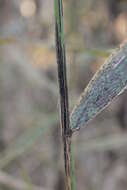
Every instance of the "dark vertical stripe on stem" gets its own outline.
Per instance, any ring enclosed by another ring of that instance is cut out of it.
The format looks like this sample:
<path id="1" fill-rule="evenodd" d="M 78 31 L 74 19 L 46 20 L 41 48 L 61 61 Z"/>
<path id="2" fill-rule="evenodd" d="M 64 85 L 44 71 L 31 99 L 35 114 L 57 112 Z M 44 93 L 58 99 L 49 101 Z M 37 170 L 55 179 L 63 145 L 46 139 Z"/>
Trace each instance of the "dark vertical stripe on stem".
<path id="1" fill-rule="evenodd" d="M 69 112 L 68 93 L 67 79 L 66 68 L 66 60 L 65 51 L 64 36 L 63 17 L 63 9 L 62 0 L 55 0 L 55 21 L 56 39 L 56 47 L 57 55 L 58 73 L 59 88 L 60 98 L 60 106 L 61 124 L 62 134 L 64 150 L 64 161 L 65 165 L 66 181 L 66 188 L 67 190 L 71 190 L 71 155 L 71 131 L 69 127 Z"/>

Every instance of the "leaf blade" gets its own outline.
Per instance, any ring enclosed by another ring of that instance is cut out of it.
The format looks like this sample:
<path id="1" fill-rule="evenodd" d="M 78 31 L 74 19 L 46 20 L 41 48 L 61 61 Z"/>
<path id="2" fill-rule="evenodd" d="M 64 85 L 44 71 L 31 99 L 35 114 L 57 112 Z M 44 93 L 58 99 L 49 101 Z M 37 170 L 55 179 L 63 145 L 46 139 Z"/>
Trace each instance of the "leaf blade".
<path id="1" fill-rule="evenodd" d="M 73 132 L 74 131 L 79 129 L 83 126 L 86 126 L 88 122 L 92 119 L 98 114 L 107 106 L 120 94 L 126 89 L 127 85 L 127 42 L 125 42 L 122 46 L 113 53 L 101 67 L 94 76 L 89 83 L 87 87 L 81 95 L 78 101 L 78 102 L 72 111 L 70 119 L 70 126 Z"/>

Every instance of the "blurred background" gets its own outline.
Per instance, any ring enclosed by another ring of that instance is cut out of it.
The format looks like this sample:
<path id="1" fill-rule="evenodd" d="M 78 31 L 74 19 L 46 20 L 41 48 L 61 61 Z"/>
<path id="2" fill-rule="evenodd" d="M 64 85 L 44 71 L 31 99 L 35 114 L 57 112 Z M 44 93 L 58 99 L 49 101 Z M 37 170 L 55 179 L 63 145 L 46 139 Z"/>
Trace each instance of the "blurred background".
<path id="1" fill-rule="evenodd" d="M 59 111 L 57 75 L 57 68 L 55 50 L 53 0 L 0 0 L 0 190 L 64 190 L 64 180 L 63 155 L 60 135 L 61 133 L 59 123 Z M 71 111 L 80 94 L 86 86 L 93 75 L 99 67 L 116 46 L 126 39 L 127 33 L 127 0 L 64 0 L 64 19 L 67 59 L 70 109 Z M 127 92 L 121 95 L 112 104 L 101 113 L 90 123 L 86 129 L 82 129 L 78 132 L 74 134 L 72 141 L 74 150 L 76 170 L 76 181 L 78 190 L 127 190 L 127 118 Z"/>

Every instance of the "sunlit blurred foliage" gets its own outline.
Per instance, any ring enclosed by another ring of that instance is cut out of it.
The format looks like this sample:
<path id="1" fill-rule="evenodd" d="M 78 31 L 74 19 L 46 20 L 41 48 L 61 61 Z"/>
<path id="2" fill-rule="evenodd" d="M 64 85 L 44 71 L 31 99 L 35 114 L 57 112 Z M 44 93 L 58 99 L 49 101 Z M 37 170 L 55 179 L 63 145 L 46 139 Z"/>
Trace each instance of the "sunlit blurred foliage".
<path id="1" fill-rule="evenodd" d="M 36 12 L 36 4 L 34 0 L 25 0 L 21 2 L 20 9 L 22 16 L 30 18 L 28 17 L 30 17 L 34 16 Z"/>

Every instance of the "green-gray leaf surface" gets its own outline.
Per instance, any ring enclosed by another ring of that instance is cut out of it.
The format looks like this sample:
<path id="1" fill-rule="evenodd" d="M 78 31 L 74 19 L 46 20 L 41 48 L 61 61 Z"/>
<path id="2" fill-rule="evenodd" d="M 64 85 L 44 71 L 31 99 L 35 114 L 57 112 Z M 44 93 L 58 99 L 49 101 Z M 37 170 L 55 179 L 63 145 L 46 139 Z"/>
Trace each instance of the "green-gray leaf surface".
<path id="1" fill-rule="evenodd" d="M 72 111 L 70 121 L 70 126 L 72 130 L 73 131 L 77 130 L 81 127 L 83 126 L 85 127 L 88 122 L 92 119 L 101 111 L 116 97 L 126 89 L 127 85 L 127 42 L 125 42 L 120 48 L 114 51 L 114 52 L 107 60 L 97 72 L 94 76 L 89 83 L 87 87 L 81 95 L 78 102 Z"/>

